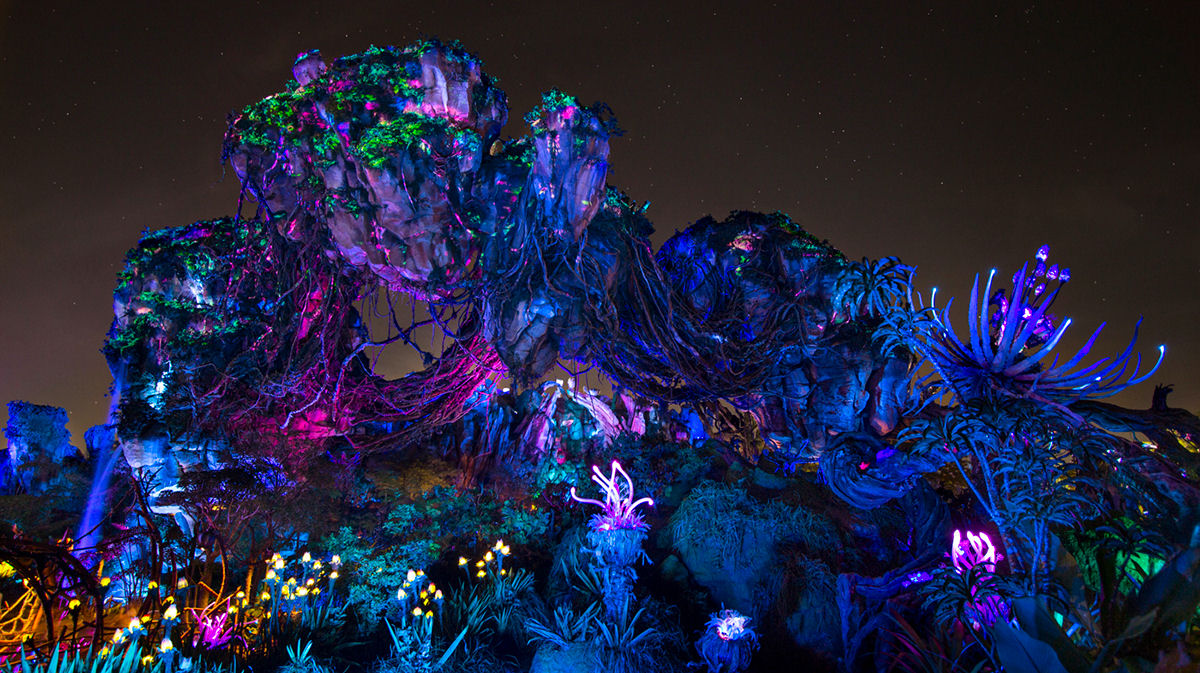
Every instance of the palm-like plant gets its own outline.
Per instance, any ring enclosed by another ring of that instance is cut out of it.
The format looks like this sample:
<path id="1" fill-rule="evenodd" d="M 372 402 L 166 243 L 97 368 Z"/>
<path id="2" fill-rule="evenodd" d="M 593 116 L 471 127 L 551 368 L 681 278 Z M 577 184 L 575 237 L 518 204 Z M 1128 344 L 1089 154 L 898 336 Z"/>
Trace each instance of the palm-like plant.
<path id="1" fill-rule="evenodd" d="M 905 294 L 915 269 L 902 263 L 897 257 L 885 257 L 873 262 L 866 258 L 859 262 L 850 262 L 842 272 L 833 290 L 831 301 L 833 308 L 851 319 L 861 317 L 881 317 Z"/>

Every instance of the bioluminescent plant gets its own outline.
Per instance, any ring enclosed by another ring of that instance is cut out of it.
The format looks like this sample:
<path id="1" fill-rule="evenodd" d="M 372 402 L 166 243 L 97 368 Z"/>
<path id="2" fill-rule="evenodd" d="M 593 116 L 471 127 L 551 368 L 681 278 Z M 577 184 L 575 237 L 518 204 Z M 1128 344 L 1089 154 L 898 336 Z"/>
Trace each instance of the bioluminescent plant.
<path id="1" fill-rule="evenodd" d="M 219 650 L 227 648 L 234 640 L 242 640 L 238 634 L 238 624 L 236 619 L 230 619 L 233 614 L 229 609 L 209 611 L 198 609 L 192 609 L 196 614 L 196 628 L 193 640 L 193 647 L 208 650 Z"/>
<path id="2" fill-rule="evenodd" d="M 643 531 L 649 527 L 636 510 L 641 505 L 654 506 L 654 499 L 647 497 L 633 500 L 634 491 L 632 479 L 616 459 L 611 464 L 610 476 L 605 477 L 598 466 L 593 466 L 592 480 L 599 485 L 606 499 L 602 501 L 578 497 L 575 487 L 570 490 L 571 498 L 581 503 L 597 505 L 602 511 L 590 519 L 591 528 L 596 531 L 632 530 Z M 625 480 L 623 484 L 618 481 L 618 475 Z"/>
<path id="3" fill-rule="evenodd" d="M 1108 397 L 1147 379 L 1157 371 L 1165 352 L 1165 346 L 1159 346 L 1159 357 L 1153 368 L 1141 375 L 1141 356 L 1137 354 L 1132 373 L 1127 376 L 1141 320 L 1135 325 L 1133 339 L 1119 356 L 1101 358 L 1092 364 L 1080 367 L 1107 323 L 1101 324 L 1080 350 L 1061 364 L 1058 353 L 1048 365 L 1044 361 L 1054 351 L 1072 321 L 1067 318 L 1056 326 L 1049 311 L 1062 287 L 1070 278 L 1070 270 L 1056 265 L 1046 266 L 1049 248 L 1043 245 L 1038 251 L 1033 269 L 1026 263 L 1014 276 L 1010 297 L 1001 290 L 993 294 L 994 269 L 990 272 L 982 295 L 979 290 L 979 276 L 975 277 L 968 309 L 968 333 L 965 339 L 959 337 L 950 324 L 949 314 L 952 298 L 938 315 L 936 311 L 936 288 L 929 304 L 935 315 L 933 337 L 924 340 L 920 346 L 960 398 L 972 399 L 997 394 L 1064 404 L 1087 398 Z"/>
<path id="4" fill-rule="evenodd" d="M 997 620 L 1007 618 L 1009 608 L 1005 600 L 997 591 L 994 574 L 997 561 L 1003 560 L 1003 555 L 999 554 L 987 533 L 966 531 L 965 538 L 961 530 L 955 529 L 950 555 L 952 571 L 961 578 L 960 589 L 969 594 L 969 600 L 964 596 L 964 604 L 971 626 L 978 630 L 984 625 L 993 625 Z"/>
<path id="5" fill-rule="evenodd" d="M 980 565 L 988 572 L 994 572 L 996 563 L 1004 557 L 996 552 L 995 547 L 987 533 L 981 532 L 977 534 L 968 530 L 964 541 L 962 531 L 955 529 L 951 551 L 951 559 L 953 567 L 961 573 Z"/>
<path id="6" fill-rule="evenodd" d="M 750 618 L 732 609 L 724 609 L 718 612 L 711 614 L 704 633 L 695 646 L 705 661 L 710 673 L 726 672 L 735 673 L 746 669 L 749 665 L 752 654 L 758 647 L 758 636 L 750 625 Z"/>
<path id="7" fill-rule="evenodd" d="M 752 619 L 732 609 L 725 609 L 711 615 L 709 620 L 706 624 L 706 628 L 713 630 L 721 640 L 740 640 L 744 638 L 756 639 L 757 635 L 749 624 Z"/>

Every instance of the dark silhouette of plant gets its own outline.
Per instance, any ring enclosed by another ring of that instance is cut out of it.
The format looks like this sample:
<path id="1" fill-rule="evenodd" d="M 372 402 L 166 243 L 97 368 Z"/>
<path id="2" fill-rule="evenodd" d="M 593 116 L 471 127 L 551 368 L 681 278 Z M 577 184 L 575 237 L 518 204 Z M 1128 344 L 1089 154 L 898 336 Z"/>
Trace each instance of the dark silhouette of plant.
<path id="1" fill-rule="evenodd" d="M 883 316 L 907 293 L 915 268 L 901 263 L 897 257 L 885 257 L 873 262 L 866 258 L 859 262 L 850 262 L 838 277 L 830 303 L 847 318 L 869 317 L 878 318 Z"/>

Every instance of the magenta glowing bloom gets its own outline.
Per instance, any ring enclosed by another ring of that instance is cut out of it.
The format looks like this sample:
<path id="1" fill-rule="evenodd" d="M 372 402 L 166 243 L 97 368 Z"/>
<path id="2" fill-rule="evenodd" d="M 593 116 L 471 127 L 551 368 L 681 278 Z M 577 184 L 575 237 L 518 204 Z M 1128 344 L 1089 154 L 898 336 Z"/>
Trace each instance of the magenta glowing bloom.
<path id="1" fill-rule="evenodd" d="M 571 488 L 570 497 L 581 503 L 592 504 L 601 508 L 601 512 L 593 516 L 590 523 L 593 530 L 600 531 L 625 530 L 645 530 L 648 526 L 636 510 L 641 505 L 654 506 L 653 498 L 645 497 L 637 500 L 633 499 L 633 484 L 631 478 L 616 459 L 611 463 L 611 474 L 606 478 L 598 466 L 593 466 L 592 480 L 598 484 L 605 496 L 605 501 L 583 498 L 577 495 L 575 487 Z M 623 478 L 624 483 L 618 482 L 618 475 Z"/>
<path id="2" fill-rule="evenodd" d="M 966 540 L 963 539 L 962 531 L 955 529 L 951 554 L 952 563 L 955 569 L 961 573 L 980 565 L 988 572 L 994 572 L 996 563 L 1004 558 L 996 552 L 995 546 L 986 532 L 977 533 L 966 531 Z"/>
<path id="3" fill-rule="evenodd" d="M 967 531 L 964 541 L 962 531 L 955 530 L 951 552 L 951 561 L 956 572 L 962 575 L 978 568 L 988 573 L 994 573 L 996 563 L 1004 558 L 997 552 L 987 533 Z M 977 630 L 984 625 L 993 625 L 997 620 L 1008 619 L 1009 607 L 1001 596 L 992 591 L 983 591 L 976 585 L 971 588 L 972 599 L 971 605 L 972 611 L 971 626 Z"/>

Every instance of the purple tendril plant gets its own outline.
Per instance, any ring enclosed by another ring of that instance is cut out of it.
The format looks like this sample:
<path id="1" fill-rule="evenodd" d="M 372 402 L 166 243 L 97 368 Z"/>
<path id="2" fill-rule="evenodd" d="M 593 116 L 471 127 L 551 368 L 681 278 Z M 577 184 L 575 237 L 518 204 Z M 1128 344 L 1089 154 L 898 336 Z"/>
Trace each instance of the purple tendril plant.
<path id="1" fill-rule="evenodd" d="M 951 552 L 951 561 L 955 569 L 961 573 L 980 565 L 989 573 L 995 573 L 995 564 L 1004 557 L 997 553 L 994 545 L 986 532 L 975 533 L 967 530 L 965 541 L 961 530 L 955 530 Z"/>
<path id="2" fill-rule="evenodd" d="M 227 648 L 235 638 L 241 640 L 236 634 L 237 624 L 230 620 L 230 614 L 227 609 L 209 612 L 198 608 L 193 608 L 197 615 L 197 626 L 193 641 L 193 647 L 201 647 L 206 650 L 219 650 Z"/>
<path id="3" fill-rule="evenodd" d="M 982 571 L 990 575 L 995 573 L 996 563 L 1003 559 L 1003 555 L 999 554 L 987 533 L 966 531 L 965 540 L 962 531 L 955 529 L 950 555 L 953 568 L 960 576 Z M 971 588 L 972 601 L 970 606 L 974 615 L 972 626 L 976 629 L 982 628 L 980 623 L 990 625 L 1001 619 L 1006 619 L 1009 612 L 1008 606 L 1002 597 L 996 593 L 990 580 L 985 579 L 983 588 L 974 583 Z"/>
<path id="4" fill-rule="evenodd" d="M 570 497 L 578 502 L 595 505 L 601 508 L 601 512 L 593 516 L 590 521 L 591 528 L 595 531 L 606 531 L 627 530 L 644 531 L 649 527 L 636 510 L 641 505 L 654 506 L 654 499 L 647 497 L 633 500 L 634 489 L 632 479 L 616 459 L 612 461 L 610 475 L 605 477 L 598 466 L 593 466 L 592 480 L 598 484 L 605 497 L 604 501 L 578 497 L 575 487 L 570 489 Z M 617 478 L 624 479 L 622 484 Z"/>

